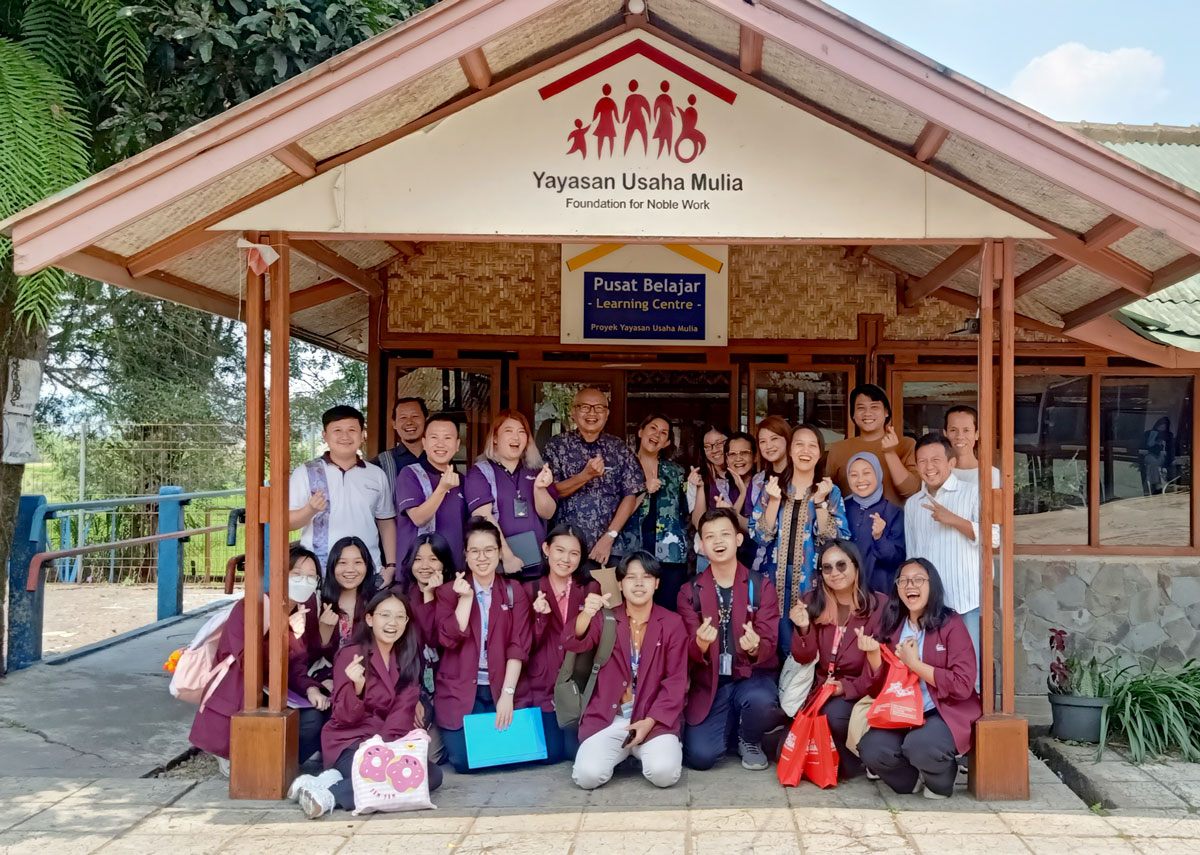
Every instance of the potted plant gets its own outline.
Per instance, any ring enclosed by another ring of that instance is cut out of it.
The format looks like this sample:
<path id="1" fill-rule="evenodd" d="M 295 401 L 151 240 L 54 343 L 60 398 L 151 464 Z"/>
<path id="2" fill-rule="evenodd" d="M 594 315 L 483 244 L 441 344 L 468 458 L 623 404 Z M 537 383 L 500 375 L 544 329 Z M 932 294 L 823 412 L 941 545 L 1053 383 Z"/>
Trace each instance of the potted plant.
<path id="1" fill-rule="evenodd" d="M 1102 662 L 1093 657 L 1085 661 L 1075 654 L 1065 655 L 1067 644 L 1066 630 L 1051 629 L 1049 643 L 1056 656 L 1050 666 L 1050 675 L 1047 679 L 1052 715 L 1052 734 L 1056 739 L 1090 743 L 1101 742 L 1103 711 L 1112 702 L 1112 690 L 1117 674 L 1114 662 L 1115 656 Z"/>

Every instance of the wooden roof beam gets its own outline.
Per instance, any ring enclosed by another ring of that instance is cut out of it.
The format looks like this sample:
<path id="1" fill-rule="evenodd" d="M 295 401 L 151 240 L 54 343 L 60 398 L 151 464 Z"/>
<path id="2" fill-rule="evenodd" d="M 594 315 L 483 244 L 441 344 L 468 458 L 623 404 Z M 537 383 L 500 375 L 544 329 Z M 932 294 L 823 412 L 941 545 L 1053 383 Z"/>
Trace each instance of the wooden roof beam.
<path id="1" fill-rule="evenodd" d="M 56 266 L 82 276 L 211 313 L 239 320 L 243 319 L 240 302 L 234 297 L 165 273 L 158 272 L 145 276 L 135 276 L 130 273 L 120 256 L 97 249 L 90 248 L 57 261 Z"/>
<path id="2" fill-rule="evenodd" d="M 492 73 L 488 62 L 482 48 L 477 48 L 459 57 L 459 62 L 471 88 L 477 91 L 483 90 L 489 87 L 492 81 Z"/>
<path id="3" fill-rule="evenodd" d="M 1200 274 L 1200 256 L 1193 254 L 1189 254 L 1165 265 L 1154 272 L 1151 293 L 1161 290 L 1187 278 Z"/>
<path id="4" fill-rule="evenodd" d="M 927 122 L 919 134 L 913 146 L 913 156 L 916 160 L 927 163 L 933 159 L 949 135 L 949 130 L 932 122 Z"/>
<path id="5" fill-rule="evenodd" d="M 1115 214 L 1112 214 L 1090 229 L 1083 236 L 1084 244 L 1090 249 L 1097 249 L 1108 246 L 1136 230 L 1137 225 Z"/>
<path id="6" fill-rule="evenodd" d="M 908 285 L 905 289 L 904 304 L 910 307 L 914 306 L 923 298 L 931 295 L 942 287 L 977 258 L 980 252 L 977 245 L 966 245 L 957 249 L 922 278 Z"/>
<path id="7" fill-rule="evenodd" d="M 316 241 L 304 240 L 292 240 L 290 245 L 293 250 L 319 266 L 371 296 L 380 296 L 383 290 L 377 278 Z"/>
<path id="8" fill-rule="evenodd" d="M 224 236 L 226 232 L 212 232 L 202 229 L 185 229 L 129 257 L 128 269 L 131 276 L 142 277 L 162 268 L 174 259 L 206 245 Z"/>
<path id="9" fill-rule="evenodd" d="M 1015 278 L 1015 297 L 1019 298 L 1027 294 L 1036 288 L 1056 278 L 1075 266 L 1074 262 L 1057 255 L 1051 255 Z"/>
<path id="10" fill-rule="evenodd" d="M 294 173 L 306 179 L 314 177 L 317 173 L 315 158 L 297 143 L 293 142 L 273 152 L 273 157 Z"/>
<path id="11" fill-rule="evenodd" d="M 406 258 L 422 254 L 424 254 L 419 244 L 411 241 L 393 240 L 388 240 L 384 243 L 394 249 Z"/>
<path id="12" fill-rule="evenodd" d="M 739 66 L 741 71 L 747 74 L 756 75 L 761 71 L 764 40 L 763 35 L 743 25 L 740 29 L 739 44 Z"/>
<path id="13" fill-rule="evenodd" d="M 352 294 L 359 293 L 359 289 L 354 285 L 339 279 L 331 279 L 292 293 L 289 299 L 290 310 L 294 314 Z M 264 315 L 269 309 L 269 300 L 264 305 Z"/>
<path id="14" fill-rule="evenodd" d="M 1109 248 L 1090 249 L 1083 239 L 1064 237 L 1040 240 L 1039 243 L 1056 254 L 1119 284 L 1122 288 L 1136 296 L 1146 296 L 1152 285 L 1152 273 L 1131 260 Z"/>

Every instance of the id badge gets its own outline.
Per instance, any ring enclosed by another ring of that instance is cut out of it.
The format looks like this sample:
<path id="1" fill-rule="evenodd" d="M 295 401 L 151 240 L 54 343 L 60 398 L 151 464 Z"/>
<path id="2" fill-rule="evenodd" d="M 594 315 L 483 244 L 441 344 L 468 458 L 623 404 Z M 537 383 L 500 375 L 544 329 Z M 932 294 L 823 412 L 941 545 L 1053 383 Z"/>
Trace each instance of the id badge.
<path id="1" fill-rule="evenodd" d="M 719 656 L 719 676 L 732 676 L 732 664 L 733 658 L 731 653 L 721 653 Z"/>
<path id="2" fill-rule="evenodd" d="M 515 496 L 513 504 L 513 509 L 514 517 L 519 519 L 529 517 L 529 509 L 528 502 L 523 498 L 519 496 Z"/>

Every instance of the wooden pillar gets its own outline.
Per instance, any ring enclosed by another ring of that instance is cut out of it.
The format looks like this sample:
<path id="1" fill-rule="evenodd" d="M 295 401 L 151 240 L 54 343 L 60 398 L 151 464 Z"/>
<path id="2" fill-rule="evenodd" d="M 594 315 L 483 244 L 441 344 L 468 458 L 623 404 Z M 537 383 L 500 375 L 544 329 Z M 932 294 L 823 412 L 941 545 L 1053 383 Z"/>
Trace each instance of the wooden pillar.
<path id="1" fill-rule="evenodd" d="M 974 752 L 967 786 L 979 801 L 1029 799 L 1028 722 L 1014 715 L 1011 685 L 1014 652 L 1012 603 L 1013 561 L 1013 429 L 1015 326 L 1014 242 L 986 241 L 981 252 L 979 366 L 980 467 L 981 643 L 983 717 L 976 723 Z M 994 661 L 995 613 L 991 525 L 1001 523 L 1001 622 L 1002 700 L 1000 712 L 995 711 Z M 997 398 L 994 381 L 995 291 L 1000 290 L 1000 354 L 1001 372 L 1000 417 L 997 421 Z M 991 471 L 999 421 L 1002 486 L 998 492 L 991 487 Z"/>
<path id="2" fill-rule="evenodd" d="M 281 256 L 269 269 L 271 293 L 270 308 L 271 378 L 270 413 L 270 486 L 266 492 L 270 531 L 270 574 L 267 684 L 269 688 L 267 708 L 244 712 L 235 718 L 231 730 L 230 798 L 261 799 L 283 799 L 298 770 L 298 723 L 296 711 L 287 709 L 287 589 L 289 533 L 288 516 L 288 487 L 290 470 L 289 370 L 290 322 L 290 254 L 285 232 L 270 232 L 269 243 Z M 247 637 L 247 648 L 257 643 L 257 638 Z"/>
<path id="3" fill-rule="evenodd" d="M 265 521 L 261 512 L 261 492 L 263 487 L 265 458 L 264 305 L 265 277 L 246 268 L 246 319 L 247 333 L 246 356 L 246 504 L 244 590 L 246 603 L 259 603 L 264 589 L 263 574 L 263 525 Z M 261 707 L 263 676 L 261 644 L 247 644 L 244 657 L 244 689 L 243 710 L 252 711 Z M 245 639 L 262 638 L 262 608 L 246 608 L 245 613 Z M 247 240 L 258 244 L 262 237 L 256 232 L 246 234 Z"/>
<path id="4" fill-rule="evenodd" d="M 382 371 L 383 365 L 380 343 L 380 336 L 389 279 L 386 266 L 381 273 L 383 296 L 369 298 L 366 386 L 366 414 L 368 428 L 366 446 L 367 458 L 373 458 L 388 446 L 386 432 L 390 414 L 386 412 L 388 395 L 383 387 Z"/>

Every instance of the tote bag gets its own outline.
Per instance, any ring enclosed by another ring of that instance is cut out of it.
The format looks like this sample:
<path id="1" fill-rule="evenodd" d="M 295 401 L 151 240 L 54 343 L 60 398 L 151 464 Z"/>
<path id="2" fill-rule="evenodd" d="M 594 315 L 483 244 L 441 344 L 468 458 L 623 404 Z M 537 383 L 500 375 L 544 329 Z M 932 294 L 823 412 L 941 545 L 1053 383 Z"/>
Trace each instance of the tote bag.
<path id="1" fill-rule="evenodd" d="M 398 812 L 435 808 L 430 799 L 428 775 L 428 760 L 429 736 L 423 729 L 414 729 L 398 740 L 386 742 L 377 734 L 362 742 L 355 753 L 351 771 L 351 779 L 355 801 L 355 815 L 377 812 Z"/>
<path id="2" fill-rule="evenodd" d="M 889 729 L 918 727 L 924 723 L 924 710 L 923 697 L 919 684 L 919 677 L 900 661 L 894 652 L 886 646 L 880 646 L 880 652 L 889 667 L 886 681 L 867 714 L 867 724 L 873 728 Z"/>
<path id="3" fill-rule="evenodd" d="M 777 778 L 783 786 L 798 786 L 807 765 L 807 755 L 811 732 L 818 712 L 833 693 L 833 685 L 827 682 L 817 693 L 810 704 L 797 715 L 784 742 L 777 767 Z M 825 716 L 819 716 L 823 721 Z"/>

